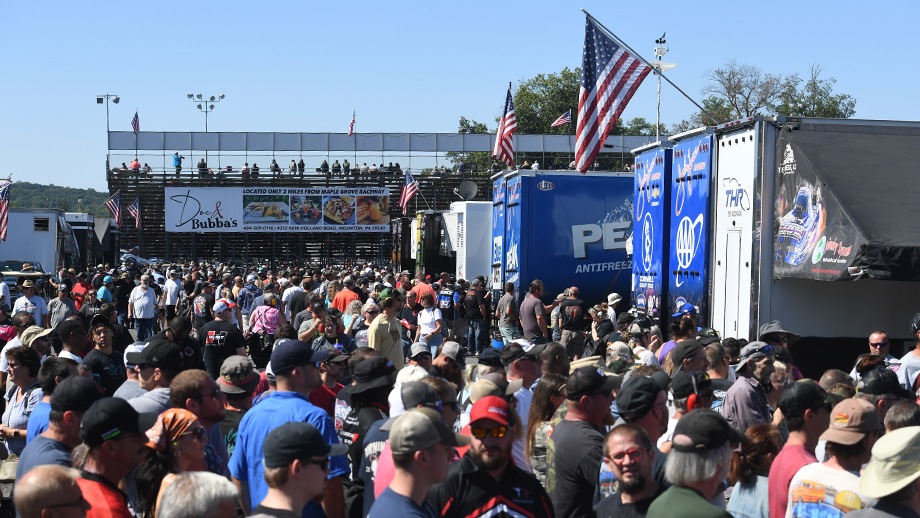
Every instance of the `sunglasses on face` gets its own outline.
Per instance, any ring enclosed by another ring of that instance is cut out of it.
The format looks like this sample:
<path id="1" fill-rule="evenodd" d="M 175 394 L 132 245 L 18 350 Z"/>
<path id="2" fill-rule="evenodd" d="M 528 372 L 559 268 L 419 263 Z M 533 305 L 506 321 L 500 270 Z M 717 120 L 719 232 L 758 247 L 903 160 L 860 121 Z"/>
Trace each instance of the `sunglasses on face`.
<path id="1" fill-rule="evenodd" d="M 628 457 L 632 460 L 639 460 L 645 452 L 645 450 L 641 448 L 634 448 L 629 450 L 613 454 L 608 457 L 611 460 L 616 463 L 621 463 Z"/>
<path id="2" fill-rule="evenodd" d="M 322 471 L 329 471 L 329 460 L 330 459 L 326 458 L 321 460 L 307 459 L 301 459 L 306 464 L 311 464 L 319 466 Z"/>
<path id="3" fill-rule="evenodd" d="M 484 439 L 487 435 L 493 438 L 502 438 L 506 436 L 508 430 L 506 426 L 501 425 L 492 428 L 476 427 L 471 427 L 471 434 L 478 439 Z"/>

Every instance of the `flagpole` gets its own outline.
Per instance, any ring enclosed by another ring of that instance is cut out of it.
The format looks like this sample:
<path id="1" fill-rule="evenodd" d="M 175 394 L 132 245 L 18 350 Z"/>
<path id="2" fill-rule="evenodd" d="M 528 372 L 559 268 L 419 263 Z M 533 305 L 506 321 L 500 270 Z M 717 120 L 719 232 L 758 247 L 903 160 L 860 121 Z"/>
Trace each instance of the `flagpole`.
<path id="1" fill-rule="evenodd" d="M 356 112 L 357 111 L 353 110 L 353 120 L 355 121 L 354 141 L 354 168 L 358 168 L 357 161 L 357 133 L 356 128 L 357 130 L 356 117 Z M 347 173 L 346 176 L 347 178 Z"/>
<path id="2" fill-rule="evenodd" d="M 594 21 L 598 28 L 609 37 L 625 47 L 634 56 L 648 66 L 654 69 L 655 67 L 627 44 L 619 38 L 583 8 L 581 10 L 590 20 Z M 719 121 L 707 111 L 697 102 L 686 93 L 665 75 L 659 71 L 659 76 L 664 79 L 703 113 L 712 120 L 715 124 L 719 124 Z"/>

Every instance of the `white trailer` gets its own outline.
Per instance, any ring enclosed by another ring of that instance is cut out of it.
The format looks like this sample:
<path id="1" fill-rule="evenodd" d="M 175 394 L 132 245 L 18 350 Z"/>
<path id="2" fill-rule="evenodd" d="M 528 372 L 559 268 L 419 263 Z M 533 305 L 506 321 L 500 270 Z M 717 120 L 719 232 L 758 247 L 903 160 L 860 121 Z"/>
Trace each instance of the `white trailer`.
<path id="1" fill-rule="evenodd" d="M 72 234 L 69 226 L 64 219 L 64 212 L 56 209 L 22 209 L 14 208 L 9 210 L 8 231 L 7 240 L 0 242 L 0 260 L 13 260 L 27 262 L 39 262 L 47 273 L 56 274 L 57 269 L 67 264 L 65 249 L 71 250 L 73 246 Z"/>

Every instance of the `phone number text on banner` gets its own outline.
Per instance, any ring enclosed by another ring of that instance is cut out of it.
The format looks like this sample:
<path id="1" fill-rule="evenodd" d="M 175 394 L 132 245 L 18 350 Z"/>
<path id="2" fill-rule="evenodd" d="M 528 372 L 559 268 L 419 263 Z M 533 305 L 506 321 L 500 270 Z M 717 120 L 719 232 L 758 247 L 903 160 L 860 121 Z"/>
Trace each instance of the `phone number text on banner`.
<path id="1" fill-rule="evenodd" d="M 165 231 L 170 232 L 338 232 L 390 232 L 389 188 L 206 188 L 166 187 L 165 192 Z"/>

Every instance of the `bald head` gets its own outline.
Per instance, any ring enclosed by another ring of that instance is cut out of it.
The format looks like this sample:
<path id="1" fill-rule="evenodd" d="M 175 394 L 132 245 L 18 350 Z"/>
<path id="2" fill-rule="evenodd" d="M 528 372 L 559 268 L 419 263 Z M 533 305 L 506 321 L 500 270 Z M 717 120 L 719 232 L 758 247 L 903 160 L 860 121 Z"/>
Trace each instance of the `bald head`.
<path id="1" fill-rule="evenodd" d="M 38 518 L 43 516 L 43 511 L 48 511 L 44 516 L 57 516 L 57 512 L 62 515 L 73 516 L 73 510 L 82 508 L 85 512 L 89 507 L 77 483 L 79 472 L 75 469 L 57 465 L 41 465 L 33 468 L 20 478 L 17 482 L 14 497 L 14 505 L 20 517 L 25 518 Z"/>

